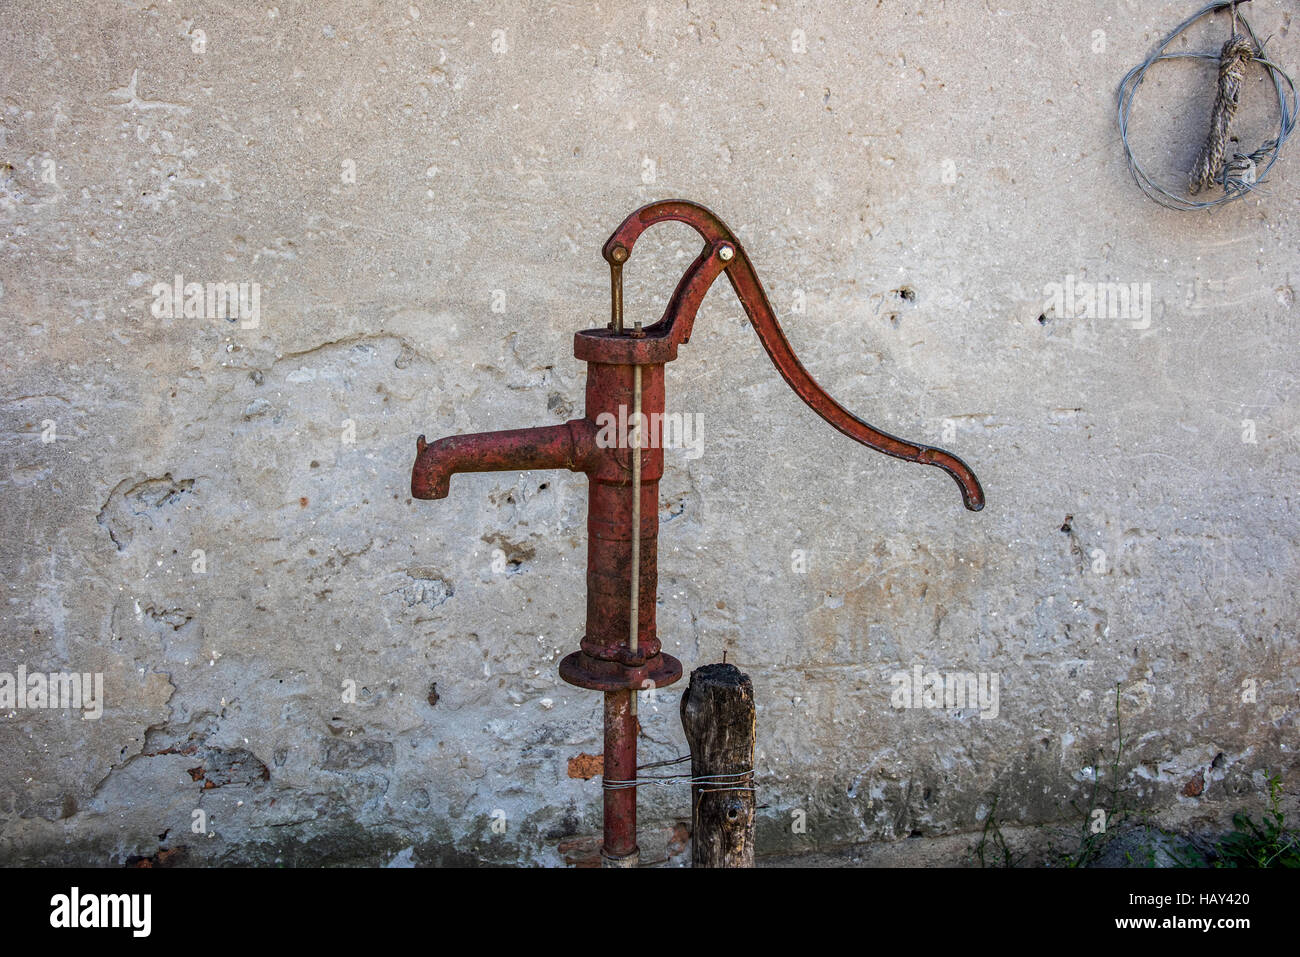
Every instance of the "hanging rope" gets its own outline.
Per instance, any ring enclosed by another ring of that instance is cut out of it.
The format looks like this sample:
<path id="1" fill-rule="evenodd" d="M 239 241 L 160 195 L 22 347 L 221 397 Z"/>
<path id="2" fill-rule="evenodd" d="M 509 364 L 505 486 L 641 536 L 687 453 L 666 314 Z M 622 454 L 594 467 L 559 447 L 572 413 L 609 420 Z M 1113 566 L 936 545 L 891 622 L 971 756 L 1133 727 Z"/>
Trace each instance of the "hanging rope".
<path id="1" fill-rule="evenodd" d="M 1263 47 L 1243 15 L 1237 13 L 1237 4 L 1249 0 L 1221 0 L 1207 5 L 1175 28 L 1148 59 L 1128 72 L 1119 85 L 1117 114 L 1120 132 L 1129 168 L 1137 184 L 1147 196 L 1166 208 L 1181 210 L 1206 209 L 1242 198 L 1262 183 L 1295 127 L 1297 112 L 1297 92 L 1292 78 L 1264 55 Z M 1188 180 L 1187 189 L 1192 196 L 1215 185 L 1224 188 L 1223 196 L 1198 202 L 1176 194 L 1155 182 L 1141 167 L 1134 156 L 1128 136 L 1128 124 L 1134 97 L 1148 70 L 1155 62 L 1172 59 L 1207 59 L 1219 61 L 1219 74 L 1209 133 Z M 1242 84 L 1248 67 L 1253 61 L 1268 71 L 1277 93 L 1280 115 L 1279 134 L 1252 153 L 1227 155 L 1231 138 L 1231 125 L 1237 111 Z M 1224 9 L 1232 10 L 1232 34 L 1219 53 L 1165 53 L 1168 46 L 1187 29 L 1202 18 Z"/>
<path id="2" fill-rule="evenodd" d="M 1189 192 L 1194 195 L 1222 180 L 1224 161 L 1232 123 L 1238 108 L 1242 82 L 1244 78 L 1247 64 L 1253 59 L 1254 51 L 1252 43 L 1247 37 L 1234 33 L 1224 46 L 1220 55 L 1219 74 L 1216 99 L 1212 111 L 1210 131 L 1189 180 Z"/>

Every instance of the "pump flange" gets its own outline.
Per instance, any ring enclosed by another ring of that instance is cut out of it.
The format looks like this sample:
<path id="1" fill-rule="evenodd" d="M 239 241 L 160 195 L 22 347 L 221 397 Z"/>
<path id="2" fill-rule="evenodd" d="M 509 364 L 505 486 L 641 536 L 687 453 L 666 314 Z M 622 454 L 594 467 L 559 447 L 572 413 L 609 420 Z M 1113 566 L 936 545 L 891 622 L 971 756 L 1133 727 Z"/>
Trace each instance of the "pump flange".
<path id="1" fill-rule="evenodd" d="M 665 687 L 679 680 L 684 672 L 681 662 L 673 656 L 662 653 L 653 656 L 638 666 L 629 666 L 618 662 L 593 657 L 582 650 L 566 655 L 559 665 L 559 673 L 562 679 L 575 686 L 606 692 L 627 690 L 644 691 Z"/>

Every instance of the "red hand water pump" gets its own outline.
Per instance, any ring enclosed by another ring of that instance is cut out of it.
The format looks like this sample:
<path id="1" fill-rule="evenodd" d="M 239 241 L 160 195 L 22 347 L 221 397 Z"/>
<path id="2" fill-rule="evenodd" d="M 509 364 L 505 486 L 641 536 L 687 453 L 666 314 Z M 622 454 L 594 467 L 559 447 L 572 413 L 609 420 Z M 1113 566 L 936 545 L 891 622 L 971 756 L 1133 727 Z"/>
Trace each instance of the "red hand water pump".
<path id="1" fill-rule="evenodd" d="M 906 441 L 880 431 L 843 408 L 819 386 L 793 353 L 749 259 L 735 235 L 708 209 L 687 201 L 663 201 L 638 209 L 620 225 L 602 248 L 611 270 L 611 321 L 607 327 L 576 332 L 574 356 L 588 363 L 585 417 L 552 426 L 452 436 L 428 444 L 420 435 L 410 484 L 414 498 L 444 499 L 452 473 L 563 468 L 589 476 L 586 631 L 579 648 L 560 662 L 560 676 L 572 685 L 604 692 L 604 781 L 630 782 L 636 780 L 637 724 L 635 695 L 638 689 L 665 687 L 681 678 L 682 663 L 662 652 L 655 621 L 657 579 L 658 486 L 664 467 L 661 433 L 665 403 L 664 369 L 688 340 L 698 308 L 715 279 L 725 273 L 778 373 L 805 403 L 842 434 L 889 456 L 942 468 L 957 482 L 966 508 L 978 511 L 985 504 L 981 485 L 966 464 L 949 452 Z M 661 319 L 647 327 L 624 328 L 621 272 L 638 238 L 648 227 L 666 220 L 687 223 L 703 237 L 704 246 L 678 284 Z M 637 863 L 636 787 L 605 788 L 603 861 L 612 865 Z M 628 442 L 604 442 L 600 424 L 603 414 L 634 424 Z"/>

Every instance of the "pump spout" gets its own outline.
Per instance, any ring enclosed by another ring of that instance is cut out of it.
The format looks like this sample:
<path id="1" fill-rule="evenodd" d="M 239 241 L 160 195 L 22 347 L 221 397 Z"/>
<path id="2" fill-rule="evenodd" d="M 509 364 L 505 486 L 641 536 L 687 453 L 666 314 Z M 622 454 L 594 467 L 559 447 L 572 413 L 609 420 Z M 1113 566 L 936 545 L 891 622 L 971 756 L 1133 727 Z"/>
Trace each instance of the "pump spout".
<path id="1" fill-rule="evenodd" d="M 420 499 L 441 499 L 448 496 L 450 476 L 456 473 L 545 469 L 566 469 L 572 471 L 586 471 L 594 443 L 591 423 L 584 419 L 577 419 L 560 425 L 449 436 L 428 444 L 422 434 L 417 440 L 417 458 L 412 471 L 411 496 Z"/>

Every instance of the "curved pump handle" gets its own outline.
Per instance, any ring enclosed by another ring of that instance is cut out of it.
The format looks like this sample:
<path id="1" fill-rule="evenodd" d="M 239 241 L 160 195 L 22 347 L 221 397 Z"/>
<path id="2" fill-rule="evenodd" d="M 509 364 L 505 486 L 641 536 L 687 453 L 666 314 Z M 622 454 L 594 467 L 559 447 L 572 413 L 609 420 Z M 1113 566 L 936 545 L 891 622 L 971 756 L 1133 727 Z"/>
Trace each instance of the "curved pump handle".
<path id="1" fill-rule="evenodd" d="M 825 392 L 799 361 L 786 338 L 750 260 L 733 233 L 709 209 L 689 201 L 671 200 L 649 204 L 632 213 L 612 234 L 601 252 L 611 267 L 614 329 L 622 331 L 622 290 L 621 271 L 640 235 L 653 224 L 673 220 L 692 226 L 705 241 L 705 247 L 680 280 L 662 318 L 644 330 L 646 337 L 666 337 L 677 343 L 688 343 L 696 313 L 706 293 L 719 274 L 724 271 L 773 364 L 784 380 L 809 407 L 831 425 L 850 438 L 887 455 L 940 468 L 957 482 L 966 508 L 976 512 L 984 507 L 984 493 L 976 476 L 960 458 L 944 450 L 907 441 L 881 431 L 849 412 Z"/>

